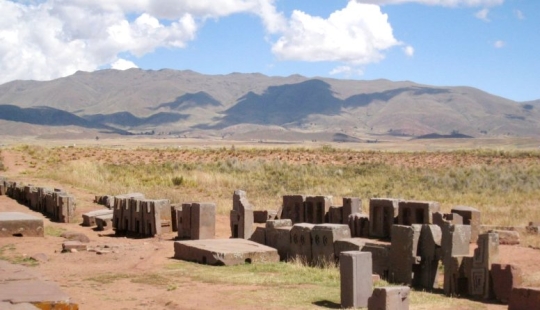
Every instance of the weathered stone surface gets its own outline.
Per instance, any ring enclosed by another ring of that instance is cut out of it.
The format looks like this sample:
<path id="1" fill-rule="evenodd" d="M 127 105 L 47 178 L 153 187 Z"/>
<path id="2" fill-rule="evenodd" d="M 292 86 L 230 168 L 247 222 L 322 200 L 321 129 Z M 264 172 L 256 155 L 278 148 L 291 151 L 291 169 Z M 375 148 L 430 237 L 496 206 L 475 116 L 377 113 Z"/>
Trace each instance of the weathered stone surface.
<path id="1" fill-rule="evenodd" d="M 370 223 L 369 216 L 366 214 L 359 213 L 355 213 L 350 215 L 349 216 L 348 221 L 348 225 L 351 231 L 351 236 L 354 237 L 369 237 L 369 229 Z"/>
<path id="2" fill-rule="evenodd" d="M 371 253 L 355 251 L 341 252 L 339 259 L 340 261 L 340 275 L 341 297 L 341 304 L 342 308 L 351 308 L 366 307 L 368 304 L 368 300 L 372 294 L 373 284 L 371 276 L 372 265 L 372 260 Z"/>
<path id="3" fill-rule="evenodd" d="M 372 273 L 378 275 L 385 280 L 389 278 L 390 251 L 391 245 L 390 243 L 377 242 L 379 243 L 368 242 L 370 243 L 366 243 L 362 249 L 363 252 L 368 252 L 372 253 L 372 269 L 373 267 Z"/>
<path id="4" fill-rule="evenodd" d="M 485 234 L 479 234 L 477 242 L 478 245 L 474 252 L 474 255 L 472 259 L 472 265 L 469 273 L 469 268 L 465 268 L 469 275 L 469 293 L 472 297 L 486 299 L 490 299 L 492 295 L 490 276 L 490 269 L 493 263 L 498 262 L 498 247 L 499 243 L 497 234 L 493 233 L 489 233 Z"/>
<path id="5" fill-rule="evenodd" d="M 410 226 L 398 225 L 392 225 L 392 238 L 390 252 L 389 275 L 389 280 L 393 283 L 399 283 L 411 286 L 413 277 L 413 265 L 417 265 L 419 260 L 417 256 L 418 250 L 418 246 L 422 225 L 415 224 Z"/>
<path id="6" fill-rule="evenodd" d="M 44 237 L 44 231 L 43 220 L 37 217 L 28 214 L 17 212 L 0 212 L 0 237 L 24 236 L 25 237 Z"/>
<path id="7" fill-rule="evenodd" d="M 331 205 L 332 201 L 332 196 L 307 196 L 305 202 L 304 206 L 305 210 L 305 214 L 304 221 L 307 223 L 318 224 L 325 223 L 325 217 Z"/>
<path id="8" fill-rule="evenodd" d="M 422 226 L 418 249 L 418 254 L 421 258 L 419 272 L 415 274 L 415 281 L 414 285 L 427 290 L 438 288 L 437 280 L 439 263 L 441 256 L 441 243 L 442 235 L 441 228 L 436 225 L 426 224 Z"/>
<path id="9" fill-rule="evenodd" d="M 334 242 L 341 239 L 350 238 L 350 230 L 347 225 L 339 224 L 320 224 L 314 226 L 311 231 L 312 243 L 312 259 L 314 264 L 321 264 L 332 263 L 336 260 L 334 248 Z"/>
<path id="10" fill-rule="evenodd" d="M 108 209 L 100 209 L 102 210 L 98 210 L 87 212 L 82 215 L 83 221 L 82 225 L 85 226 L 92 226 L 96 225 L 95 220 L 96 216 L 113 214 L 113 211 Z"/>
<path id="11" fill-rule="evenodd" d="M 495 297 L 499 302 L 506 303 L 509 301 L 512 289 L 516 288 L 521 286 L 523 281 L 522 278 L 522 271 L 518 266 L 505 264 L 492 264 L 491 271 L 491 277 L 493 285 L 493 290 Z"/>
<path id="12" fill-rule="evenodd" d="M 281 212 L 280 219 L 290 219 L 294 225 L 294 223 L 300 223 L 305 222 L 305 210 L 304 205 L 306 196 L 302 195 L 284 195 L 283 198 L 283 204 Z"/>
<path id="13" fill-rule="evenodd" d="M 491 230 L 488 232 L 498 234 L 499 238 L 499 244 L 508 245 L 519 245 L 520 243 L 520 236 L 519 232 L 515 231 L 505 230 Z"/>
<path id="14" fill-rule="evenodd" d="M 464 225 L 471 225 L 471 243 L 477 242 L 478 236 L 480 234 L 481 216 L 480 211 L 474 208 L 467 206 L 458 206 L 451 209 L 451 213 L 456 213 L 462 216 Z"/>
<path id="15" fill-rule="evenodd" d="M 275 220 L 277 216 L 277 211 L 273 210 L 257 210 L 253 211 L 254 215 L 254 222 L 257 223 L 266 223 L 266 221 L 271 220 Z"/>
<path id="16" fill-rule="evenodd" d="M 233 195 L 233 208 L 230 213 L 230 220 L 231 234 L 232 238 L 238 238 L 249 239 L 253 232 L 254 215 L 253 211 L 253 207 L 248 200 L 245 192 L 241 190 L 236 190 Z"/>
<path id="17" fill-rule="evenodd" d="M 472 266 L 472 256 L 449 256 L 444 262 L 444 291 L 445 295 L 450 296 L 464 296 L 468 295 L 469 288 L 469 284 L 468 280 L 469 274 L 465 265 L 468 265 L 467 261 L 470 261 Z"/>
<path id="18" fill-rule="evenodd" d="M 107 214 L 109 215 L 103 215 L 95 216 L 95 221 L 97 229 L 97 230 L 101 231 L 108 230 L 112 229 L 112 223 L 113 215 L 111 214 Z"/>
<path id="19" fill-rule="evenodd" d="M 362 202 L 360 198 L 358 197 L 344 197 L 343 199 L 342 218 L 343 220 L 342 224 L 347 224 L 348 219 L 351 214 L 360 213 L 362 213 Z"/>
<path id="20" fill-rule="evenodd" d="M 329 210 L 328 211 L 328 223 L 338 224 L 342 224 L 343 222 L 343 207 L 341 206 L 330 206 Z"/>
<path id="21" fill-rule="evenodd" d="M 398 218 L 397 224 L 401 225 L 424 224 L 433 224 L 433 219 L 432 214 L 439 211 L 440 207 L 439 202 L 427 201 L 399 201 Z"/>
<path id="22" fill-rule="evenodd" d="M 202 239 L 213 239 L 215 236 L 215 229 L 216 205 L 213 203 L 193 203 L 191 209 L 191 239 L 195 240 Z"/>
<path id="23" fill-rule="evenodd" d="M 290 234 L 292 227 L 292 221 L 288 219 L 281 220 L 267 221 L 266 226 L 266 245 L 273 248 L 277 249 L 281 260 L 287 260 L 290 256 Z"/>
<path id="24" fill-rule="evenodd" d="M 66 231 L 61 234 L 60 237 L 62 237 L 68 240 L 73 241 L 78 241 L 82 243 L 88 243 L 91 241 L 90 240 L 85 234 L 77 232 L 70 231 Z"/>
<path id="25" fill-rule="evenodd" d="M 300 223 L 294 224 L 290 232 L 290 254 L 291 258 L 299 260 L 307 264 L 311 264 L 312 260 L 312 242 L 311 231 L 315 225 L 307 223 Z"/>
<path id="26" fill-rule="evenodd" d="M 38 274 L 35 271 L 23 266 L 10 264 L 0 260 L 0 309 L 33 309 L 28 307 L 22 308 L 3 308 L 6 303 L 13 305 L 18 303 L 23 305 L 32 303 L 37 305 L 42 309 L 62 309 L 73 310 L 78 309 L 77 304 L 73 303 L 70 297 L 62 291 L 58 285 L 50 281 L 46 281 Z"/>
<path id="27" fill-rule="evenodd" d="M 512 288 L 509 304 L 508 310 L 540 310 L 540 288 L 523 287 Z"/>
<path id="28" fill-rule="evenodd" d="M 68 252 L 72 250 L 82 251 L 86 251 L 87 250 L 87 246 L 86 244 L 79 241 L 64 241 L 62 245 L 62 248 L 63 252 Z"/>
<path id="29" fill-rule="evenodd" d="M 409 302 L 410 288 L 406 286 L 396 286 L 394 287 L 383 287 L 375 288 L 372 295 L 369 299 L 368 304 L 368 310 L 409 310 Z"/>
<path id="30" fill-rule="evenodd" d="M 339 257 L 341 252 L 352 251 L 361 251 L 365 244 L 371 241 L 370 239 L 362 238 L 358 238 L 352 237 L 354 238 L 346 238 L 334 241 L 334 251 L 335 257 Z"/>
<path id="31" fill-rule="evenodd" d="M 255 231 L 254 232 L 249 240 L 264 245 L 266 245 L 266 229 L 263 227 L 256 227 Z"/>
<path id="32" fill-rule="evenodd" d="M 176 241 L 174 244 L 175 258 L 190 261 L 211 265 L 235 265 L 247 263 L 267 263 L 279 261 L 279 256 L 276 249 L 247 240 L 243 239 L 207 239 L 205 240 L 196 240 Z"/>
<path id="33" fill-rule="evenodd" d="M 398 199 L 376 198 L 370 199 L 369 214 L 369 236 L 377 238 L 390 238 L 392 226 L 397 223 L 399 201 Z"/>

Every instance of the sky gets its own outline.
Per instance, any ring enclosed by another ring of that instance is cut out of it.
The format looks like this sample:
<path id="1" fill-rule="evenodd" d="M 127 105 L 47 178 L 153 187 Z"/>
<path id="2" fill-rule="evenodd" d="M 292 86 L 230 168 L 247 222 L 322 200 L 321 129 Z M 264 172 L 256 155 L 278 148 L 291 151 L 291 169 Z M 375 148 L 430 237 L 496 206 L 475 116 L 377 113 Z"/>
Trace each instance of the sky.
<path id="1" fill-rule="evenodd" d="M 309 77 L 325 77 L 362 80 L 385 79 L 400 81 L 406 80 L 436 86 L 471 86 L 512 100 L 523 101 L 540 99 L 540 1 L 536 0 L 150 0 L 0 0 L 0 84 L 15 80 L 49 80 L 70 75 L 78 71 L 92 71 L 111 68 L 121 70 L 130 68 L 191 70 L 205 74 L 260 73 L 271 76 L 285 76 L 297 74 Z"/>

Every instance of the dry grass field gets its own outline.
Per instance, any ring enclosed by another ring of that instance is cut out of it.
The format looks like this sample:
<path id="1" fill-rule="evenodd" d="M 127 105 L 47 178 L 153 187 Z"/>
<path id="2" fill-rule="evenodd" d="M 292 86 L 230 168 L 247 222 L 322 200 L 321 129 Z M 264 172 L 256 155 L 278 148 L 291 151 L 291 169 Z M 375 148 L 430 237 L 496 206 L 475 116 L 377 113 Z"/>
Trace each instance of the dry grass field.
<path id="1" fill-rule="evenodd" d="M 305 144 L 295 145 L 219 142 L 173 141 L 159 140 L 93 141 L 11 143 L 0 149 L 0 173 L 14 179 L 45 185 L 60 186 L 77 195 L 79 212 L 97 207 L 89 201 L 93 195 L 140 192 L 151 198 L 167 198 L 174 202 L 193 201 L 212 201 L 217 203 L 222 237 L 227 237 L 227 215 L 232 206 L 231 196 L 235 189 L 246 190 L 251 203 L 258 209 L 278 209 L 282 195 L 295 193 L 332 195 L 337 205 L 345 195 L 362 197 L 365 211 L 370 197 L 384 197 L 439 201 L 446 212 L 455 205 L 469 205 L 481 210 L 483 224 L 507 226 L 524 226 L 530 221 L 540 221 L 540 153 L 535 140 L 506 141 L 487 141 L 480 147 L 471 141 L 392 142 L 385 144 Z M 125 258 L 125 263 L 102 257 L 111 265 L 92 272 L 77 269 L 77 264 L 94 265 L 94 260 L 71 261 L 70 255 L 61 255 L 54 259 L 64 267 L 69 278 L 57 278 L 74 296 L 85 299 L 82 307 L 101 307 L 173 309 L 257 308 L 272 309 L 287 307 L 298 309 L 339 307 L 339 271 L 333 267 L 314 269 L 295 264 L 252 265 L 217 268 L 171 260 L 172 242 L 132 240 L 128 243 L 150 249 L 151 264 L 145 265 L 137 258 Z M 467 299 L 445 298 L 440 294 L 415 291 L 412 295 L 412 309 L 505 309 L 500 305 L 485 304 Z M 535 261 L 538 250 L 523 248 L 540 246 L 540 239 L 536 236 L 522 236 L 523 244 L 519 247 L 509 247 L 502 259 L 506 261 L 516 256 L 511 248 L 523 249 L 527 255 L 519 254 L 528 266 L 540 266 L 540 261 Z M 0 258 L 25 263 L 21 254 L 34 244 L 5 243 L 0 243 Z M 525 278 L 528 285 L 540 286 L 540 270 L 531 270 Z M 197 298 L 187 296 L 182 304 L 175 296 L 195 293 L 198 289 L 208 291 L 203 303 Z M 64 224 L 50 223 L 49 239 L 56 240 L 57 230 L 74 229 Z M 87 300 L 105 293 L 107 304 Z M 51 263 L 47 263 L 42 272 L 54 275 Z M 134 293 L 121 293 L 112 288 L 127 287 Z M 113 243 L 127 242 L 120 238 L 110 238 Z M 136 256 L 148 254 L 142 250 Z"/>

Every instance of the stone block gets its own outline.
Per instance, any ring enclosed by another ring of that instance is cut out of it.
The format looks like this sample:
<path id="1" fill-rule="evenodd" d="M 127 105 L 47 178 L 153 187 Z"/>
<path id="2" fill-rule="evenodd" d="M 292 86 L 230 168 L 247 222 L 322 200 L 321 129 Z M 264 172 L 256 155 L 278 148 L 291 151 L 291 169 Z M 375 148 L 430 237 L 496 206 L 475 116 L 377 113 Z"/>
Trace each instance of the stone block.
<path id="1" fill-rule="evenodd" d="M 399 201 L 398 199 L 376 198 L 371 198 L 369 205 L 369 236 L 376 238 L 381 238 L 385 239 L 391 237 L 392 226 L 397 223 Z"/>
<path id="2" fill-rule="evenodd" d="M 266 221 L 271 220 L 275 220 L 277 215 L 277 211 L 271 210 L 255 210 L 254 212 L 253 210 L 254 218 L 254 223 L 266 223 Z"/>
<path id="3" fill-rule="evenodd" d="M 341 206 L 330 206 L 328 213 L 328 223 L 338 224 L 342 224 L 343 222 L 343 207 Z"/>
<path id="4" fill-rule="evenodd" d="M 24 236 L 25 237 L 44 237 L 44 227 L 42 219 L 28 214 L 17 212 L 0 212 L 0 237 Z"/>
<path id="5" fill-rule="evenodd" d="M 347 225 L 339 224 L 320 224 L 314 226 L 311 231 L 312 243 L 312 260 L 314 264 L 321 264 L 334 263 L 336 259 L 334 247 L 334 242 L 341 239 L 351 238 L 350 230 Z"/>
<path id="6" fill-rule="evenodd" d="M 62 244 L 62 251 L 64 252 L 68 252 L 72 250 L 82 251 L 86 251 L 87 250 L 87 246 L 86 244 L 79 241 L 64 241 Z"/>
<path id="7" fill-rule="evenodd" d="M 213 203 L 193 203 L 191 209 L 191 240 L 208 239 L 212 239 L 215 237 L 216 209 L 216 205 Z"/>
<path id="8" fill-rule="evenodd" d="M 453 225 L 448 223 L 444 223 L 441 227 L 442 236 L 441 240 L 441 247 L 442 257 L 443 263 L 451 257 L 456 256 L 465 256 L 469 255 L 469 247 L 471 235 L 471 226 L 467 225 Z"/>
<path id="9" fill-rule="evenodd" d="M 102 210 L 97 210 L 88 212 L 83 214 L 82 217 L 83 221 L 81 225 L 90 227 L 96 225 L 96 221 L 95 220 L 96 216 L 107 215 L 112 215 L 114 211 L 107 209 L 100 209 Z"/>
<path id="10" fill-rule="evenodd" d="M 348 225 L 351 231 L 351 236 L 354 237 L 369 237 L 369 231 L 370 221 L 368 215 L 359 213 L 356 213 L 349 215 L 348 221 Z"/>
<path id="11" fill-rule="evenodd" d="M 352 214 L 358 213 L 362 213 L 362 202 L 360 198 L 356 197 L 344 197 L 343 199 L 342 220 L 341 224 L 349 224 L 345 221 L 348 221 L 349 216 Z"/>
<path id="12" fill-rule="evenodd" d="M 57 221 L 63 223 L 68 223 L 72 222 L 75 214 L 76 205 L 75 204 L 75 197 L 70 195 L 57 195 L 58 207 L 58 212 L 56 218 Z"/>
<path id="13" fill-rule="evenodd" d="M 355 251 L 341 252 L 339 259 L 340 263 L 340 277 L 341 299 L 341 308 L 350 308 L 367 307 L 368 301 L 372 294 L 373 287 L 371 269 L 372 271 L 372 258 L 370 253 Z"/>
<path id="14" fill-rule="evenodd" d="M 458 206 L 451 209 L 451 213 L 456 213 L 462 216 L 464 225 L 471 225 L 471 243 L 477 242 L 478 236 L 480 233 L 481 218 L 481 214 L 479 210 L 471 207 L 465 206 Z"/>
<path id="15" fill-rule="evenodd" d="M 491 268 L 491 277 L 493 285 L 493 292 L 495 297 L 499 302 L 507 304 L 510 298 L 511 292 L 513 288 L 521 287 L 523 281 L 522 278 L 522 272 L 520 268 L 514 265 L 504 264 L 493 264 Z"/>
<path id="16" fill-rule="evenodd" d="M 368 310 L 409 310 L 409 302 L 410 288 L 406 286 L 396 286 L 394 287 L 383 287 L 375 288 L 371 296 L 368 301 Z"/>
<path id="17" fill-rule="evenodd" d="M 181 211 L 177 211 L 178 219 L 178 238 L 181 239 L 190 239 L 191 237 L 191 209 L 192 203 L 184 203 L 183 202 Z"/>
<path id="18" fill-rule="evenodd" d="M 328 212 L 332 202 L 332 196 L 307 196 L 305 202 L 304 206 L 305 212 L 304 221 L 307 223 L 318 224 L 325 223 L 325 219 L 327 212 Z"/>
<path id="19" fill-rule="evenodd" d="M 290 255 L 292 259 L 297 259 L 306 264 L 311 264 L 312 260 L 312 242 L 311 231 L 315 225 L 307 223 L 298 223 L 293 225 L 292 229 L 290 231 Z"/>
<path id="20" fill-rule="evenodd" d="M 438 287 L 438 269 L 441 256 L 441 243 L 442 235 L 441 228 L 436 225 L 426 224 L 422 226 L 418 249 L 418 255 L 421 258 L 420 263 L 419 272 L 415 274 L 414 285 L 429 291 Z"/>
<path id="21" fill-rule="evenodd" d="M 236 190 L 233 195 L 233 208 L 230 214 L 230 220 L 231 234 L 232 238 L 236 238 L 249 239 L 253 231 L 254 218 L 253 207 L 248 200 L 245 192 L 241 190 Z"/>
<path id="22" fill-rule="evenodd" d="M 540 288 L 536 287 L 535 288 L 529 287 L 518 287 L 512 289 L 509 304 L 508 310 L 540 310 Z"/>
<path id="23" fill-rule="evenodd" d="M 417 254 L 418 254 L 418 246 L 422 225 L 414 224 L 410 226 L 400 225 L 392 225 L 392 238 L 390 251 L 389 268 L 389 280 L 393 283 L 399 283 L 411 286 L 413 277 L 413 265 L 417 265 L 419 261 Z"/>
<path id="24" fill-rule="evenodd" d="M 248 263 L 270 263 L 279 261 L 279 256 L 276 249 L 247 240 L 243 239 L 206 239 L 204 240 L 194 240 L 178 241 L 174 242 L 175 258 L 190 261 L 211 265 L 236 265 Z"/>
<path id="25" fill-rule="evenodd" d="M 352 237 L 354 238 L 346 238 L 334 241 L 334 253 L 335 257 L 339 258 L 341 252 L 354 251 L 361 251 L 365 245 L 367 243 L 371 241 L 370 239 L 362 238 L 358 238 Z"/>
<path id="26" fill-rule="evenodd" d="M 112 229 L 112 224 L 113 214 L 107 214 L 105 215 L 101 215 L 95 216 L 95 221 L 97 229 L 97 230 L 102 231 L 108 230 Z"/>
<path id="27" fill-rule="evenodd" d="M 281 260 L 287 260 L 290 256 L 290 233 L 292 229 L 292 226 L 269 226 L 267 221 L 266 232 L 266 245 L 270 247 L 275 248 L 278 252 L 279 256 Z M 291 220 L 278 220 L 281 221 L 285 221 L 291 224 Z M 272 222 L 278 222 L 277 221 Z"/>
<path id="28" fill-rule="evenodd" d="M 499 238 L 499 244 L 508 245 L 519 245 L 520 243 L 520 236 L 519 232 L 515 231 L 507 230 L 491 230 L 488 232 L 498 234 Z"/>
<path id="29" fill-rule="evenodd" d="M 266 245 L 266 229 L 263 227 L 256 227 L 254 232 L 249 240 L 263 245 Z"/>
<path id="30" fill-rule="evenodd" d="M 289 219 L 294 223 L 300 223 L 305 222 L 305 212 L 304 205 L 306 196 L 302 195 L 284 195 L 283 198 L 283 204 L 280 219 Z"/>
<path id="31" fill-rule="evenodd" d="M 425 224 L 433 224 L 433 219 L 432 214 L 439 211 L 440 207 L 439 202 L 427 201 L 399 201 L 398 208 L 398 219 L 397 223 L 400 225 Z"/>
<path id="32" fill-rule="evenodd" d="M 468 295 L 469 287 L 468 274 L 465 269 L 466 262 L 469 260 L 472 261 L 472 257 L 466 256 L 450 256 L 444 263 L 444 286 L 443 286 L 445 295 L 450 296 L 464 296 Z"/>
<path id="33" fill-rule="evenodd" d="M 379 277 L 385 280 L 389 278 L 389 267 L 390 261 L 389 256 L 391 245 L 390 243 L 381 243 L 383 242 L 376 243 L 372 243 L 370 242 L 365 244 L 361 251 L 364 252 L 370 252 L 372 255 L 372 273 L 381 276 Z"/>
<path id="34" fill-rule="evenodd" d="M 170 205 L 171 211 L 171 217 L 172 231 L 174 232 L 178 232 L 178 222 L 177 211 L 182 209 L 182 208 L 181 204 L 172 204 Z"/>

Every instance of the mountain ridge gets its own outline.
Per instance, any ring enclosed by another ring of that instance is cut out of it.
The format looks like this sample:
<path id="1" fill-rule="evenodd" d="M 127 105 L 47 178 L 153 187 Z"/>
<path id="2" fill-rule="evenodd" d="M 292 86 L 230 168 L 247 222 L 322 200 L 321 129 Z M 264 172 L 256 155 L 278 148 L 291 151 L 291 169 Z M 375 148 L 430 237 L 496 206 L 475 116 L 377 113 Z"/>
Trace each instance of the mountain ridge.
<path id="1" fill-rule="evenodd" d="M 528 136 L 540 134 L 540 100 L 528 102 L 517 102 L 465 86 L 444 87 L 420 84 L 409 81 L 393 81 L 382 79 L 368 81 L 325 78 L 310 78 L 299 75 L 284 77 L 274 77 L 256 73 L 232 73 L 225 75 L 207 75 L 188 70 L 181 71 L 168 69 L 156 70 L 131 69 L 123 71 L 108 69 L 92 72 L 77 72 L 70 76 L 50 81 L 14 81 L 0 85 L 0 106 L 18 106 L 21 110 L 6 113 L 24 113 L 25 117 L 0 118 L 25 124 L 25 119 L 32 119 L 24 109 L 46 106 L 72 115 L 72 120 L 87 120 L 86 128 L 117 130 L 121 132 L 135 132 L 152 131 L 187 135 L 191 132 L 202 130 L 213 136 L 223 136 L 227 128 L 243 125 L 253 128 L 254 137 L 264 134 L 258 126 L 277 126 L 286 131 L 301 132 L 334 132 L 360 139 L 372 135 L 394 135 L 417 136 L 432 134 L 446 135 L 455 132 L 474 137 L 483 136 Z M 68 125 L 82 126 L 76 122 Z M 49 127 L 55 124 L 40 124 Z"/>

